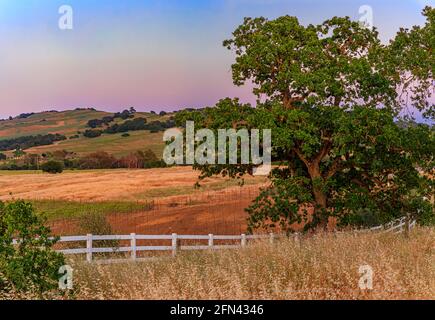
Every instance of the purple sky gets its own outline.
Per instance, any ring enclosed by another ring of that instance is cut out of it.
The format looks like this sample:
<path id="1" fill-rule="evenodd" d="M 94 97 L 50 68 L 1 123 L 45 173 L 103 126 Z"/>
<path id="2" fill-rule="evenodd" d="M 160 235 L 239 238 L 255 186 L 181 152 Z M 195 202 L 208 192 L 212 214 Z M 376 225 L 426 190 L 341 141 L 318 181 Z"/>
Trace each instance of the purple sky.
<path id="1" fill-rule="evenodd" d="M 214 104 L 219 98 L 239 96 L 243 101 L 254 102 L 249 87 L 236 88 L 232 83 L 230 68 L 234 58 L 231 52 L 222 47 L 222 43 L 241 22 L 245 16 L 265 16 L 271 18 L 286 14 L 298 16 L 303 23 L 320 23 L 325 19 L 335 15 L 359 18 L 358 8 L 363 4 L 372 5 L 375 25 L 379 29 L 382 39 L 386 41 L 393 36 L 400 26 L 408 27 L 425 22 L 420 13 L 424 5 L 435 1 L 413 0 L 356 1 L 352 0 L 215 0 L 151 1 L 127 0 L 123 1 L 105 0 L 43 0 L 0 0 L 0 118 L 27 112 L 55 109 L 61 110 L 79 107 L 94 107 L 101 110 L 116 111 L 132 106 L 141 111 L 177 110 L 186 107 L 200 107 Z M 74 30 L 62 30 L 58 29 L 59 7 L 67 3 L 73 8 Z"/>

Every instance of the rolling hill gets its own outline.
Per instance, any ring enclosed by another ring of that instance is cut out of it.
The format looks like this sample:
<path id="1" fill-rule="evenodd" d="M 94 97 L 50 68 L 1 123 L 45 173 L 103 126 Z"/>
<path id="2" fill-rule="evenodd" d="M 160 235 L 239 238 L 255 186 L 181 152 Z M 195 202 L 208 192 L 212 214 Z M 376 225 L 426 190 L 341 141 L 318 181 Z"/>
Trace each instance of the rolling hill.
<path id="1" fill-rule="evenodd" d="M 112 154 L 116 156 L 123 156 L 138 150 L 151 149 L 160 157 L 164 146 L 162 138 L 163 132 L 152 133 L 147 130 L 129 132 L 129 136 L 125 137 L 122 133 L 110 134 L 104 134 L 96 138 L 88 138 L 80 134 L 78 138 L 71 139 L 71 137 L 90 128 L 86 126 L 88 121 L 94 119 L 100 119 L 106 116 L 112 116 L 113 113 L 106 112 L 93 109 L 75 109 L 77 110 L 59 111 L 49 111 L 31 114 L 26 117 L 17 117 L 13 119 L 0 121 L 0 140 L 12 139 L 25 136 L 53 134 L 58 133 L 66 136 L 67 140 L 55 142 L 54 144 L 29 148 L 24 150 L 25 152 L 41 154 L 58 150 L 65 150 L 83 155 L 99 151 L 104 151 Z M 161 116 L 157 114 L 141 112 L 134 113 L 134 118 L 146 118 L 148 122 L 159 120 L 164 121 L 168 120 L 171 114 Z M 123 119 L 117 118 L 112 124 L 125 122 Z M 3 152 L 8 155 L 12 155 L 12 150 Z"/>

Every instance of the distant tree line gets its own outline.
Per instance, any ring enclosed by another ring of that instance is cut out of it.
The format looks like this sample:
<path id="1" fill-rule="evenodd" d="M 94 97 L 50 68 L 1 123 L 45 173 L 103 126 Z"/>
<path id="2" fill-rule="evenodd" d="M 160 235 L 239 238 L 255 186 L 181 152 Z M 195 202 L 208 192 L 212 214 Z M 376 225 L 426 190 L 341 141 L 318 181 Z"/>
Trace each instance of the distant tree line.
<path id="1" fill-rule="evenodd" d="M 26 136 L 10 139 L 0 140 L 0 151 L 14 150 L 18 149 L 19 150 L 27 149 L 33 147 L 46 145 L 50 145 L 58 141 L 66 140 L 66 136 L 59 134 L 49 134 L 45 135 Z"/>
<path id="2" fill-rule="evenodd" d="M 18 119 L 24 119 L 28 118 L 36 113 L 32 112 L 30 113 L 23 113 L 17 116 Z"/>
<path id="3" fill-rule="evenodd" d="M 126 120 L 130 118 L 133 118 L 136 111 L 133 107 L 128 110 L 123 110 L 122 112 L 118 112 L 116 113 L 112 116 L 106 116 L 101 119 L 92 119 L 88 121 L 87 126 L 94 129 L 98 127 L 102 127 L 104 125 L 110 125 L 108 124 L 112 122 L 117 118 L 119 118 L 123 120 Z"/>
<path id="4" fill-rule="evenodd" d="M 87 126 L 91 128 L 95 128 L 100 127 L 103 125 L 108 125 L 109 123 L 114 121 L 114 117 L 110 116 L 106 116 L 101 119 L 93 119 L 88 121 Z"/>
<path id="5" fill-rule="evenodd" d="M 152 150 L 149 149 L 144 151 L 136 151 L 129 154 L 121 158 L 117 158 L 111 154 L 101 151 L 90 154 L 83 157 L 78 160 L 75 164 L 77 169 L 105 169 L 126 168 L 135 169 L 146 168 L 165 167 L 166 165 L 163 161 L 159 159 Z"/>
<path id="6" fill-rule="evenodd" d="M 0 160 L 3 160 L 0 166 L 0 170 L 36 170 L 41 169 L 47 172 L 54 173 L 59 173 L 66 169 L 107 169 L 126 168 L 135 169 L 148 168 L 165 167 L 166 165 L 162 160 L 158 158 L 152 150 L 149 149 L 144 151 L 140 150 L 131 153 L 125 156 L 118 158 L 109 153 L 101 151 L 96 152 L 79 157 L 76 153 L 65 150 L 58 150 L 49 153 L 37 154 L 24 153 L 19 159 L 14 159 L 6 160 L 6 156 L 0 152 Z"/>
<path id="7" fill-rule="evenodd" d="M 131 131 L 148 130 L 152 132 L 157 132 L 166 130 L 166 129 L 175 127 L 175 122 L 172 118 L 165 121 L 160 121 L 158 120 L 147 123 L 147 119 L 143 118 L 137 118 L 130 120 L 128 120 L 120 124 L 114 124 L 110 126 L 105 129 L 95 129 L 93 130 L 89 129 L 84 132 L 83 135 L 88 138 L 93 138 L 101 136 L 104 133 L 108 134 L 125 133 Z"/>

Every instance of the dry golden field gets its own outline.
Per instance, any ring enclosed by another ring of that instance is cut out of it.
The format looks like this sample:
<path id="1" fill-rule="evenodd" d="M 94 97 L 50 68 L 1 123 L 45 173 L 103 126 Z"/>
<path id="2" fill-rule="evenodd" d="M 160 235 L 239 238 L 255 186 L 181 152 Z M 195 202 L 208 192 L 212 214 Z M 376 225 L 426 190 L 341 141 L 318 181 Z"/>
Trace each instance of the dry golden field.
<path id="1" fill-rule="evenodd" d="M 21 199 L 31 200 L 39 212 L 46 214 L 49 219 L 49 225 L 55 235 L 75 235 L 84 233 L 79 227 L 81 216 L 91 213 L 100 213 L 105 214 L 114 234 L 128 234 L 132 232 L 146 234 L 169 234 L 173 232 L 184 234 L 239 234 L 245 231 L 247 214 L 245 210 L 258 193 L 259 187 L 267 182 L 264 177 L 249 177 L 245 179 L 245 185 L 241 186 L 234 180 L 218 177 L 208 178 L 203 181 L 199 189 L 194 187 L 199 173 L 188 167 L 169 168 L 142 170 L 115 170 L 67 171 L 59 175 L 44 174 L 39 172 L 28 173 L 16 172 L 0 172 L 0 200 Z"/>
<path id="2" fill-rule="evenodd" d="M 130 170 L 126 169 L 112 170 L 68 171 L 58 175 L 46 174 L 39 172 L 16 174 L 12 172 L 0 172 L 0 200 L 8 200 L 12 197 L 22 199 L 34 199 L 84 201 L 137 201 L 155 199 L 165 199 L 170 201 L 175 197 L 200 193 L 204 191 L 217 191 L 233 187 L 240 188 L 236 181 L 226 178 L 216 177 L 208 178 L 201 182 L 202 188 L 198 189 L 193 188 L 200 172 L 193 170 L 189 167 L 174 167 L 142 170 Z M 247 177 L 244 182 L 249 185 L 253 185 L 265 183 L 265 177 Z"/>
<path id="3" fill-rule="evenodd" d="M 403 234 L 381 234 L 377 233 L 363 234 L 344 233 L 340 234 L 320 234 L 304 238 L 298 243 L 290 239 L 271 244 L 264 242 L 250 244 L 245 249 L 195 252 L 183 252 L 176 257 L 142 262 L 103 265 L 94 263 L 89 264 L 77 259 L 68 261 L 74 268 L 74 289 L 69 295 L 59 296 L 55 293 L 46 297 L 57 299 L 226 299 L 435 299 L 435 228 L 415 228 L 407 239 Z M 360 276 L 359 267 L 369 265 L 373 271 L 373 289 L 361 290 L 359 286 Z M 33 298 L 25 295 L 19 298 Z"/>

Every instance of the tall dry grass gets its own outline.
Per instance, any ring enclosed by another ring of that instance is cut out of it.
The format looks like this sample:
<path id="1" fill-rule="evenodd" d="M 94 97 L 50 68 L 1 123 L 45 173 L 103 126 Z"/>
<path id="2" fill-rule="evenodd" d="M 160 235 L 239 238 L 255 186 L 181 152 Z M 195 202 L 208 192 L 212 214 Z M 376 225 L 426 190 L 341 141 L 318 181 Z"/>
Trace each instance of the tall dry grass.
<path id="1" fill-rule="evenodd" d="M 185 252 L 174 258 L 163 259 L 154 261 L 106 265 L 92 264 L 77 261 L 73 262 L 74 272 L 75 291 L 71 298 L 84 299 L 435 299 L 435 228 L 418 228 L 412 232 L 409 239 L 400 234 L 324 234 L 303 239 L 299 244 L 291 240 L 282 240 L 272 245 L 266 242 L 259 242 L 251 245 L 244 249 L 200 252 Z M 360 276 L 358 271 L 361 265 L 370 265 L 373 270 L 373 290 L 360 290 L 358 284 Z"/>

